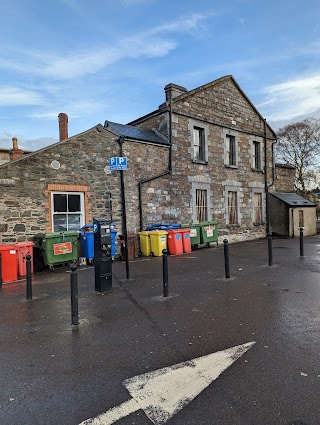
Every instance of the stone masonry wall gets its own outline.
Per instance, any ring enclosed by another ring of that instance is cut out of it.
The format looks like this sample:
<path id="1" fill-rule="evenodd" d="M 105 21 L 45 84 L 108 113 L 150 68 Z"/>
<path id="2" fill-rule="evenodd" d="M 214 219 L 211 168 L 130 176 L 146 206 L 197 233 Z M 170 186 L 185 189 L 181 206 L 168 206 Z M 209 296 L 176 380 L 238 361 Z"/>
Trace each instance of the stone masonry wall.
<path id="1" fill-rule="evenodd" d="M 276 164 L 275 169 L 276 173 L 275 190 L 279 192 L 294 192 L 295 190 L 294 186 L 295 174 L 295 168 L 289 165 L 286 165 Z"/>
<path id="2" fill-rule="evenodd" d="M 173 148 L 172 174 L 167 179 L 169 185 L 158 189 L 158 196 L 167 197 L 170 201 L 168 205 L 163 208 L 159 216 L 168 221 L 191 222 L 195 216 L 195 189 L 205 189 L 208 193 L 209 220 L 218 220 L 220 240 L 227 234 L 230 241 L 237 241 L 256 238 L 265 236 L 265 223 L 255 224 L 253 212 L 253 196 L 255 192 L 263 194 L 263 213 L 265 217 L 264 171 L 253 170 L 253 141 L 261 141 L 261 163 L 264 168 L 264 120 L 259 116 L 234 83 L 230 80 L 226 80 L 215 86 L 198 91 L 194 94 L 173 102 L 172 140 Z M 206 129 L 208 164 L 193 163 L 192 157 L 190 122 Z M 240 225 L 227 225 L 227 190 L 236 190 L 238 194 Z M 235 135 L 237 142 L 237 167 L 229 167 L 225 165 L 225 134 Z M 137 121 L 136 126 L 147 128 L 155 125 L 157 121 L 156 116 L 144 117 L 141 122 Z M 271 139 L 267 145 L 268 168 L 268 175 L 271 183 L 272 177 L 272 160 Z M 272 134 L 268 129 L 268 136 L 272 138 Z"/>
<path id="3" fill-rule="evenodd" d="M 107 192 L 111 192 L 113 201 L 113 219 L 121 231 L 120 179 L 120 173 L 116 172 L 106 175 L 103 170 L 108 163 L 108 159 L 113 156 L 119 156 L 119 146 L 117 142 L 117 138 L 107 131 L 100 131 L 95 128 L 89 131 L 31 154 L 24 158 L 0 166 L 0 243 L 9 243 L 19 241 L 31 240 L 37 232 L 52 232 L 50 210 L 51 206 L 50 195 L 50 190 L 77 190 L 85 192 L 86 204 L 86 223 L 90 222 L 94 216 L 109 218 L 109 213 Z M 168 159 L 168 148 L 166 147 L 130 142 L 124 142 L 124 153 L 128 158 L 129 171 L 124 171 L 126 196 L 128 232 L 136 232 L 139 228 L 138 181 L 148 176 L 166 171 Z M 50 166 L 53 160 L 59 161 L 61 166 L 57 171 Z M 153 209 L 146 204 L 146 215 Z"/>

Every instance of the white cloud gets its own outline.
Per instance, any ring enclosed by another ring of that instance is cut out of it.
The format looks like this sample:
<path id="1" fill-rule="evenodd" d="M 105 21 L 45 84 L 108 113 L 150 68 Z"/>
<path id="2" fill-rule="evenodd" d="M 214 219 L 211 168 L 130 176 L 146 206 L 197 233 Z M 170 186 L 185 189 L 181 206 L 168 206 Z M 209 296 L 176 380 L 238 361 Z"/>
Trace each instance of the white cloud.
<path id="1" fill-rule="evenodd" d="M 178 43 L 174 38 L 175 33 L 189 32 L 201 28 L 201 23 L 210 16 L 210 13 L 205 15 L 201 14 L 196 14 L 189 17 L 183 17 L 174 21 L 121 38 L 112 45 L 98 49 L 89 47 L 87 51 L 79 52 L 71 55 L 67 55 L 62 52 L 58 55 L 41 52 L 22 51 L 16 52 L 10 57 L 6 57 L 4 51 L 0 60 L 0 68 L 6 69 L 20 73 L 28 73 L 46 78 L 52 78 L 58 80 L 66 80 L 96 73 L 101 70 L 124 59 L 129 58 L 134 59 L 143 58 L 162 57 L 167 55 L 177 47 Z M 18 56 L 21 61 L 16 61 Z"/>
<path id="2" fill-rule="evenodd" d="M 266 93 L 266 97 L 264 101 L 257 105 L 260 108 L 264 108 L 268 113 L 268 117 L 272 120 L 277 120 L 290 119 L 301 115 L 310 114 L 320 108 L 320 74 L 317 75 L 307 76 L 303 78 L 293 80 L 282 83 L 269 86 L 264 89 L 264 93 Z"/>
<path id="3" fill-rule="evenodd" d="M 38 105 L 43 104 L 43 99 L 41 95 L 36 92 L 32 91 L 25 90 L 14 87 L 0 86 L 0 106 L 27 105 Z"/>

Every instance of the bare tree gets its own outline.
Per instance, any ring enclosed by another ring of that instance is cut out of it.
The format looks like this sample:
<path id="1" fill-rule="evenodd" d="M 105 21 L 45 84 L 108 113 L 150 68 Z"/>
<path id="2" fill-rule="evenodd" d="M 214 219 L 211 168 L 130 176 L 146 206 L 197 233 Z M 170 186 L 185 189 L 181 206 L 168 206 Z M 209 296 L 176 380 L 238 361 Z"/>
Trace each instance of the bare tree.
<path id="1" fill-rule="evenodd" d="M 316 168 L 320 161 L 320 120 L 309 118 L 299 122 L 287 125 L 279 130 L 277 134 L 278 142 L 276 145 L 276 157 L 277 161 L 284 162 L 294 166 L 296 169 L 296 175 L 295 184 L 296 190 L 306 193 L 306 182 L 311 180 L 315 177 Z"/>

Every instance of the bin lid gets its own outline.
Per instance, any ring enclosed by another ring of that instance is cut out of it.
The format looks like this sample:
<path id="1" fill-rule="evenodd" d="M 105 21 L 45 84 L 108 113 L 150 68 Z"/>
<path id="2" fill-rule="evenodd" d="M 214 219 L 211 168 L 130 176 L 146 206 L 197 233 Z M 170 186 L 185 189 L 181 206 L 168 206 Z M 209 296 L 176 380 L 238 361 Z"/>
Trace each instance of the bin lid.
<path id="1" fill-rule="evenodd" d="M 140 235 L 149 235 L 150 233 L 150 231 L 142 231 L 137 233 Z"/>
<path id="2" fill-rule="evenodd" d="M 176 233 L 180 233 L 184 231 L 184 229 L 169 229 L 167 233 L 170 234 Z"/>
<path id="3" fill-rule="evenodd" d="M 14 245 L 7 245 L 3 244 L 5 245 L 0 245 L 0 251 L 3 251 L 16 250 L 16 246 Z"/>
<path id="4" fill-rule="evenodd" d="M 158 235 L 157 236 L 159 235 L 161 236 L 163 235 L 167 235 L 168 233 L 167 231 L 161 230 L 153 230 L 149 232 L 146 233 L 149 233 L 150 236 L 154 235 Z"/>
<path id="5" fill-rule="evenodd" d="M 26 242 L 21 242 L 15 243 L 15 246 L 21 247 L 25 247 L 34 246 L 34 242 L 30 241 L 24 241 Z"/>
<path id="6" fill-rule="evenodd" d="M 48 233 L 42 234 L 42 237 L 46 239 L 53 238 L 61 237 L 66 236 L 78 236 L 78 231 L 61 231 L 63 232 L 58 232 Z"/>

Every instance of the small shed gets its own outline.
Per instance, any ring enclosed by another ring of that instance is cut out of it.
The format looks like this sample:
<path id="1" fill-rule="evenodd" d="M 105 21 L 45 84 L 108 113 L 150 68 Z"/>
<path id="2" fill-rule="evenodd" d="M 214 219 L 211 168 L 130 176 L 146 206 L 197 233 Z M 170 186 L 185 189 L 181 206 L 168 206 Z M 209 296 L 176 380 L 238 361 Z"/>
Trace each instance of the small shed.
<path id="1" fill-rule="evenodd" d="M 315 235 L 317 233 L 316 220 L 316 204 L 301 196 L 295 193 L 275 192 L 269 192 L 270 218 L 271 231 L 273 235 L 285 237 L 299 237 L 299 227 L 304 227 L 304 235 L 307 236 Z"/>

